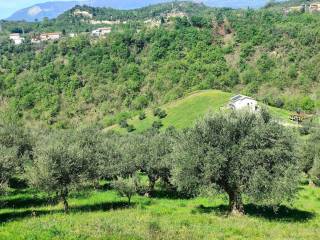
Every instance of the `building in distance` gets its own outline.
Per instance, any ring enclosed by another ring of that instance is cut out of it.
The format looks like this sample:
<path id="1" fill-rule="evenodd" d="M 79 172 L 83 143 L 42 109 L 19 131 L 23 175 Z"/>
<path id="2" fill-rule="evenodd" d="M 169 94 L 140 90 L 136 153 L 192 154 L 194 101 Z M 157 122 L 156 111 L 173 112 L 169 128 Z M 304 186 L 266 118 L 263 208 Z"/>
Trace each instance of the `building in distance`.
<path id="1" fill-rule="evenodd" d="M 232 97 L 229 102 L 229 108 L 233 110 L 248 110 L 251 112 L 255 112 L 259 110 L 258 103 L 257 101 L 250 97 L 242 95 L 237 95 L 233 97 Z"/>
<path id="2" fill-rule="evenodd" d="M 19 45 L 23 43 L 24 39 L 25 38 L 21 37 L 20 33 L 13 33 L 9 35 L 9 39 L 14 42 L 15 45 Z"/>
<path id="3" fill-rule="evenodd" d="M 103 36 L 110 33 L 112 29 L 110 28 L 112 27 L 107 27 L 103 28 L 100 28 L 96 29 L 91 32 L 91 35 L 94 36 L 98 37 Z"/>

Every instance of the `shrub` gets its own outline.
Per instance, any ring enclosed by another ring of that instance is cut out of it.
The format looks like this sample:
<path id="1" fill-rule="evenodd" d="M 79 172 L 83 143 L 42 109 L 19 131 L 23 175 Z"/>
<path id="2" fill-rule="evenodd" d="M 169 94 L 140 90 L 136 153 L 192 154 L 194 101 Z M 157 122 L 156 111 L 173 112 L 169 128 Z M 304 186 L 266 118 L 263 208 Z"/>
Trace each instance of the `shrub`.
<path id="1" fill-rule="evenodd" d="M 153 110 L 153 114 L 155 117 L 158 116 L 161 111 L 161 109 L 159 108 L 157 108 Z"/>
<path id="2" fill-rule="evenodd" d="M 302 106 L 303 110 L 310 112 L 312 112 L 314 110 L 315 106 L 315 102 L 309 97 L 304 97 L 302 100 Z"/>
<path id="3" fill-rule="evenodd" d="M 162 119 L 166 117 L 167 115 L 167 114 L 165 110 L 161 110 L 158 115 L 159 118 Z"/>
<path id="4" fill-rule="evenodd" d="M 156 129 L 160 129 L 163 125 L 161 121 L 154 121 L 152 125 L 152 127 Z"/>
<path id="5" fill-rule="evenodd" d="M 299 133 L 302 135 L 309 135 L 310 133 L 310 128 L 311 128 L 309 124 L 304 124 L 303 126 L 299 128 Z"/>
<path id="6" fill-rule="evenodd" d="M 132 132 L 136 130 L 135 129 L 134 125 L 128 124 L 127 129 L 128 132 Z"/>
<path id="7" fill-rule="evenodd" d="M 148 106 L 148 100 L 146 96 L 138 96 L 138 97 L 134 99 L 133 103 L 133 107 L 136 109 L 140 110 Z"/>
<path id="8" fill-rule="evenodd" d="M 284 105 L 284 101 L 282 99 L 278 98 L 277 98 L 274 103 L 274 106 L 278 108 L 282 108 Z"/>
<path id="9" fill-rule="evenodd" d="M 141 112 L 139 115 L 139 120 L 143 120 L 147 117 L 146 116 L 145 112 Z"/>
<path id="10" fill-rule="evenodd" d="M 119 124 L 121 128 L 127 128 L 129 126 L 127 122 L 127 120 L 123 119 L 121 120 L 120 120 Z"/>
<path id="11" fill-rule="evenodd" d="M 126 178 L 119 177 L 117 180 L 113 181 L 112 185 L 115 190 L 117 191 L 120 196 L 129 198 L 128 199 L 128 203 L 130 206 L 131 202 L 131 199 L 134 194 L 136 194 L 137 190 L 137 181 L 136 177 L 131 177 L 124 179 Z"/>
<path id="12" fill-rule="evenodd" d="M 161 119 L 166 117 L 167 115 L 166 111 L 161 109 L 162 108 L 156 108 L 153 112 L 154 116 L 159 117 Z"/>

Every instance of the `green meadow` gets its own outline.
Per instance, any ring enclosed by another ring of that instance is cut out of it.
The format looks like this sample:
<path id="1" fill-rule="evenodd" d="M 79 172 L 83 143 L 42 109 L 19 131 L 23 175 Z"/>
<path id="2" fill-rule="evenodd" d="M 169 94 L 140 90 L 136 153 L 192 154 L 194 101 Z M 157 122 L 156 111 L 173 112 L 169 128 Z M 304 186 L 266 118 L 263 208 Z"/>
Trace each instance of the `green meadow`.
<path id="1" fill-rule="evenodd" d="M 164 129 L 165 128 L 172 126 L 178 129 L 186 128 L 192 126 L 198 118 L 203 116 L 210 111 L 214 112 L 224 108 L 228 105 L 229 99 L 236 94 L 234 94 L 217 90 L 205 90 L 201 91 L 198 91 L 191 93 L 187 96 L 159 107 L 167 112 L 167 117 L 161 120 Z M 148 109 L 144 112 L 146 113 L 146 118 L 140 121 L 138 116 L 132 117 L 134 118 L 128 120 L 128 124 L 133 125 L 137 132 L 142 132 L 152 127 L 153 122 L 159 119 L 153 115 L 152 109 Z M 289 117 L 291 112 L 287 110 L 268 106 L 266 106 L 274 117 L 279 120 L 288 123 L 290 123 Z M 115 125 L 108 128 L 122 132 L 126 131 L 125 129 L 121 129 L 119 125 Z M 263 103 L 259 105 L 265 106 Z"/>
<path id="2" fill-rule="evenodd" d="M 126 199 L 119 197 L 113 190 L 101 189 L 90 192 L 83 192 L 75 194 L 70 199 L 70 205 L 71 209 L 69 214 L 64 214 L 62 205 L 51 203 L 44 194 L 35 193 L 30 190 L 13 190 L 9 195 L 0 198 L 1 207 L 0 214 L 0 239 L 9 240 L 63 239 L 67 240 L 90 239 L 194 239 L 295 239 L 318 239 L 320 235 L 320 189 L 307 186 L 302 186 L 294 201 L 276 209 L 251 204 L 247 202 L 245 206 L 246 216 L 227 216 L 227 198 L 223 195 L 190 199 L 186 199 L 163 192 L 159 188 L 153 198 L 138 196 L 134 197 L 130 206 L 128 206 Z"/>

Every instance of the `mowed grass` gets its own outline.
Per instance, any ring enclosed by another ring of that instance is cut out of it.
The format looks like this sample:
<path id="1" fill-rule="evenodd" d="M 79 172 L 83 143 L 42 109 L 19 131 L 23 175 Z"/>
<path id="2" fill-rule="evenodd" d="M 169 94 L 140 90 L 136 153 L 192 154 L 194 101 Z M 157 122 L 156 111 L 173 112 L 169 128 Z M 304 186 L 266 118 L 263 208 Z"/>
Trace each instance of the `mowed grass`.
<path id="1" fill-rule="evenodd" d="M 215 112 L 219 111 L 219 109 L 226 107 L 230 99 L 234 94 L 225 92 L 218 90 L 206 90 L 194 92 L 185 97 L 172 102 L 165 105 L 161 106 L 161 109 L 164 109 L 168 115 L 167 117 L 161 120 L 164 129 L 168 127 L 172 126 L 178 129 L 186 128 L 192 126 L 196 121 L 198 119 L 203 116 L 210 111 Z M 133 125 L 137 132 L 142 132 L 152 127 L 153 122 L 160 119 L 157 117 L 153 116 L 153 112 L 151 108 L 145 111 L 147 117 L 143 120 L 139 120 L 138 116 L 128 120 L 128 123 Z M 268 107 L 270 112 L 273 116 L 281 121 L 288 122 L 290 113 L 289 111 L 272 107 Z M 126 132 L 126 129 L 121 129 L 119 125 L 115 125 L 107 129 L 111 129 L 122 132 Z"/>
<path id="2" fill-rule="evenodd" d="M 270 208 L 246 204 L 247 215 L 239 217 L 227 216 L 226 211 L 227 200 L 223 195 L 212 198 L 203 198 L 187 199 L 171 198 L 159 193 L 157 197 L 151 198 L 137 196 L 133 197 L 133 204 L 129 207 L 126 203 L 126 199 L 118 197 L 115 192 L 98 190 L 82 195 L 75 196 L 70 199 L 71 211 L 68 215 L 62 213 L 62 205 L 48 205 L 44 195 L 36 195 L 28 190 L 15 192 L 8 196 L 0 199 L 2 206 L 0 213 L 0 239 L 10 240 L 15 239 L 24 239 L 28 240 L 39 239 L 139 239 L 257 239 L 319 239 L 320 233 L 320 189 L 303 186 L 292 205 L 281 206 L 276 213 Z"/>

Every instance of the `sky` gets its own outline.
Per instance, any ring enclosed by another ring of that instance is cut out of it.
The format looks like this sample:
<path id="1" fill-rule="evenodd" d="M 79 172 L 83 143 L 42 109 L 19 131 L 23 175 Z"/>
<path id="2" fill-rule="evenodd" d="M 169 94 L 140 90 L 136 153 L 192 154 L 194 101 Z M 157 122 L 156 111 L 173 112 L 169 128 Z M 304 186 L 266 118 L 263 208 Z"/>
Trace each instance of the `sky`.
<path id="1" fill-rule="evenodd" d="M 10 16 L 15 12 L 23 8 L 29 7 L 35 4 L 39 3 L 57 1 L 71 1 L 69 0 L 0 0 L 0 19 L 4 19 Z M 258 2 L 262 2 L 267 1 L 269 0 L 239 0 L 239 2 L 243 2 L 245 1 L 253 3 Z M 230 1 L 235 2 L 235 0 L 212 0 L 209 2 L 214 2 L 221 3 Z M 122 1 L 124 0 L 120 0 L 118 1 Z M 220 4 L 216 5 L 219 6 L 219 5 Z"/>
<path id="2" fill-rule="evenodd" d="M 3 19 L 8 17 L 14 13 L 14 12 L 23 8 L 25 8 L 35 4 L 40 3 L 52 1 L 69 1 L 67 0 L 0 0 L 0 19 Z"/>

